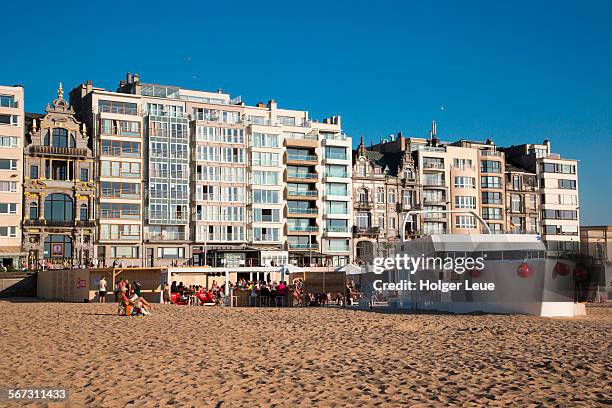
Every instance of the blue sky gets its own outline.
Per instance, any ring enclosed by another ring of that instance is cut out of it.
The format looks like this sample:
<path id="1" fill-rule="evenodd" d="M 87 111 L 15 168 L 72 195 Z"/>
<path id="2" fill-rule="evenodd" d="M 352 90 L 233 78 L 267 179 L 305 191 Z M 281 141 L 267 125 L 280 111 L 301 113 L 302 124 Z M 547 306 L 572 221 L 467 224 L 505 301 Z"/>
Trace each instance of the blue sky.
<path id="1" fill-rule="evenodd" d="M 39 112 L 55 94 L 58 81 L 63 81 L 65 90 L 90 78 L 94 85 L 114 89 L 127 71 L 140 73 L 141 80 L 207 90 L 221 88 L 251 104 L 273 98 L 283 107 L 309 110 L 313 118 L 342 114 L 344 130 L 357 141 L 362 134 L 369 141 L 400 130 L 409 136 L 426 136 L 432 119 L 438 121 L 438 133 L 444 140 L 493 138 L 500 146 L 550 139 L 554 151 L 579 160 L 582 224 L 612 224 L 612 175 L 610 162 L 612 155 L 612 1 L 449 1 L 251 2 L 155 1 L 117 2 L 9 2 L 2 7 L 4 16 L 13 16 L 14 25 L 4 25 L 3 63 L 0 67 L 0 84 L 23 84 L 26 88 L 26 110 Z"/>

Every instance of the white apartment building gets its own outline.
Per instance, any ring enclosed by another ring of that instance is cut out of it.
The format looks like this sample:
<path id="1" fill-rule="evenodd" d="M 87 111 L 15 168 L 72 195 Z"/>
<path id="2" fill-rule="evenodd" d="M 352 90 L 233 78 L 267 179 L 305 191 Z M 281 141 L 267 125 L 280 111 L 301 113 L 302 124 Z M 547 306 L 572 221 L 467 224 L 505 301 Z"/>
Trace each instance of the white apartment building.
<path id="1" fill-rule="evenodd" d="M 95 161 L 95 181 L 99 188 L 99 192 L 96 217 L 99 221 L 97 237 L 96 257 L 100 265 L 111 266 L 115 263 L 131 266 L 141 266 L 145 264 L 143 246 L 143 185 L 144 163 L 143 109 L 141 96 L 107 91 L 100 88 L 94 88 L 90 80 L 70 91 L 71 102 L 81 120 L 89 126 Z"/>
<path id="2" fill-rule="evenodd" d="M 22 254 L 21 246 L 22 234 L 21 224 L 22 214 L 22 197 L 24 130 L 24 88 L 20 86 L 0 86 L 0 260 L 1 264 L 8 268 L 17 268 L 21 266 L 18 264 L 19 258 Z"/>

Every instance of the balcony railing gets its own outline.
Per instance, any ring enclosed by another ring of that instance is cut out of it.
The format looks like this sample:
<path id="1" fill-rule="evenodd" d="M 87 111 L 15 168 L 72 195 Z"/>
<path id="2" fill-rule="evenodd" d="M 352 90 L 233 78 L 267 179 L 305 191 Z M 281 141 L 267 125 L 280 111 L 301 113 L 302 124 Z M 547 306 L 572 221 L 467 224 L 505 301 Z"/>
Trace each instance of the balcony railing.
<path id="1" fill-rule="evenodd" d="M 101 197 L 104 198 L 136 198 L 136 199 L 140 198 L 140 193 L 126 192 L 125 192 L 120 189 L 103 188 L 102 190 L 101 188 Z"/>
<path id="2" fill-rule="evenodd" d="M 181 241 L 190 239 L 187 232 L 167 231 L 162 231 L 160 232 L 149 232 L 144 234 L 144 239 L 151 241 Z"/>
<path id="3" fill-rule="evenodd" d="M 313 232 L 318 231 L 318 227 L 316 226 L 293 226 L 289 225 L 288 227 L 288 231 L 301 232 Z"/>
<path id="4" fill-rule="evenodd" d="M 348 172 L 326 172 L 325 175 L 327 177 L 344 178 L 348 178 Z"/>
<path id="5" fill-rule="evenodd" d="M 440 163 L 424 162 L 423 164 L 423 168 L 426 169 L 435 169 L 444 170 L 445 166 L 444 167 L 444 163 Z"/>
<path id="6" fill-rule="evenodd" d="M 316 155 L 304 155 L 288 154 L 288 160 L 291 161 L 312 161 L 316 162 L 318 160 Z"/>
<path id="7" fill-rule="evenodd" d="M 43 146 L 39 146 L 35 145 L 29 147 L 30 153 L 39 154 L 58 156 L 88 157 L 88 149 L 83 148 L 63 147 Z"/>
<path id="8" fill-rule="evenodd" d="M 353 229 L 354 233 L 358 235 L 378 235 L 380 231 L 379 227 L 366 227 L 354 226 Z"/>
<path id="9" fill-rule="evenodd" d="M 102 126 L 99 132 L 103 135 L 117 136 L 132 137 L 140 137 L 141 135 L 140 131 L 132 131 L 126 130 L 120 127 L 113 126 L 109 127 Z"/>
<path id="10" fill-rule="evenodd" d="M 291 214 L 317 214 L 319 209 L 315 208 L 304 208 L 288 207 L 288 213 Z"/>
<path id="11" fill-rule="evenodd" d="M 423 184 L 426 186 L 443 187 L 445 187 L 445 181 L 443 180 L 431 180 L 425 179 Z"/>
<path id="12" fill-rule="evenodd" d="M 307 179 L 317 179 L 317 174 L 315 173 L 295 173 L 289 172 L 287 176 L 288 178 Z"/>
<path id="13" fill-rule="evenodd" d="M 290 196 L 299 196 L 316 197 L 318 194 L 318 192 L 312 190 L 302 191 L 288 190 L 287 195 Z"/>
<path id="14" fill-rule="evenodd" d="M 348 233 L 349 231 L 349 227 L 347 226 L 327 226 L 329 227 L 325 227 L 324 231 L 326 232 L 335 233 Z"/>
<path id="15" fill-rule="evenodd" d="M 165 129 L 149 129 L 149 136 L 156 137 L 162 137 L 183 138 L 188 138 L 190 132 L 186 131 L 180 131 Z"/>
<path id="16" fill-rule="evenodd" d="M 102 113 L 111 113 L 129 115 L 138 115 L 139 113 L 137 108 L 132 108 L 120 106 L 111 106 L 101 105 L 103 106 L 99 106 L 99 112 Z"/>
<path id="17" fill-rule="evenodd" d="M 63 221 L 40 219 L 23 220 L 24 226 L 54 227 L 75 228 L 82 228 L 93 227 L 97 224 L 95 220 L 71 220 Z"/>
<path id="18" fill-rule="evenodd" d="M 493 150 L 482 150 L 481 153 L 482 156 L 496 157 L 500 157 L 501 156 L 501 152 Z"/>
<path id="19" fill-rule="evenodd" d="M 345 154 L 332 153 L 328 153 L 325 155 L 325 159 L 332 160 L 348 160 L 347 155 Z"/>
<path id="20" fill-rule="evenodd" d="M 288 244 L 289 250 L 308 250 L 312 249 L 314 250 L 318 249 L 318 244 L 314 243 L 315 244 L 294 244 L 290 243 Z"/>
<path id="21" fill-rule="evenodd" d="M 284 135 L 285 139 L 309 140 L 318 140 L 316 134 L 310 133 L 301 134 L 297 133 L 293 133 L 285 132 Z"/>
<path id="22" fill-rule="evenodd" d="M 367 201 L 359 200 L 355 202 L 355 206 L 358 208 L 371 208 L 373 204 L 371 201 Z"/>
<path id="23" fill-rule="evenodd" d="M 100 217 L 103 218 L 118 219 L 122 218 L 127 219 L 140 219 L 140 211 L 134 210 L 108 210 L 102 209 L 100 212 Z"/>

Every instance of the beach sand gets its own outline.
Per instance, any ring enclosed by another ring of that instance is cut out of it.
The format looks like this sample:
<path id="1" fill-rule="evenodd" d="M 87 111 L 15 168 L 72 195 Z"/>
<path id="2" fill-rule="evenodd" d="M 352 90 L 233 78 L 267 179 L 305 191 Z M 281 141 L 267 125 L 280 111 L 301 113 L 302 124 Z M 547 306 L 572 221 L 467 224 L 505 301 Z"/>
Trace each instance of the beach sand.
<path id="1" fill-rule="evenodd" d="M 393 314 L 329 308 L 258 309 L 155 305 L 154 314 L 147 317 L 115 317 L 116 304 L 75 304 L 16 300 L 0 302 L 0 314 L 2 322 L 0 388 L 60 387 L 69 389 L 69 407 L 234 406 L 404 406 L 416 404 L 519 405 L 538 404 L 570 406 L 612 403 L 610 376 L 611 360 L 612 307 L 589 307 L 588 316 L 571 319 L 555 319 L 524 316 L 470 315 Z"/>

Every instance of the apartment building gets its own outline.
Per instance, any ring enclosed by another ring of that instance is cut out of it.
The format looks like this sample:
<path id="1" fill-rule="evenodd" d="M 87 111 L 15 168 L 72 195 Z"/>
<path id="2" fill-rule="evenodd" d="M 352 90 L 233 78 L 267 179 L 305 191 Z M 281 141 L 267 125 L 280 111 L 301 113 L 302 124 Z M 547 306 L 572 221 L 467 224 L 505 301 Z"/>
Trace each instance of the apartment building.
<path id="1" fill-rule="evenodd" d="M 535 173 L 521 167 L 517 164 L 507 162 L 505 166 L 506 212 L 506 230 L 508 233 L 523 234 L 540 234 L 539 215 L 539 198 L 537 178 Z"/>
<path id="2" fill-rule="evenodd" d="M 96 199 L 96 218 L 99 222 L 97 228 L 96 255 L 99 265 L 110 266 L 114 264 L 129 266 L 141 266 L 145 264 L 143 246 L 143 218 L 144 136 L 142 100 L 140 96 L 108 91 L 93 87 L 91 80 L 72 89 L 70 99 L 81 121 L 85 122 L 91 133 L 91 145 L 94 155 L 93 179 L 99 190 L 99 195 Z"/>
<path id="3" fill-rule="evenodd" d="M 24 207 L 23 220 L 23 247 L 27 255 L 27 265 L 33 269 L 42 263 L 45 267 L 53 268 L 70 267 L 84 264 L 94 257 L 96 193 L 97 187 L 93 180 L 94 161 L 86 126 L 76 119 L 75 112 L 63 96 L 63 90 L 60 82 L 57 98 L 46 109 L 46 114 L 27 114 L 27 126 L 26 145 L 24 151 L 25 169 L 23 203 Z"/>
<path id="4" fill-rule="evenodd" d="M 158 266 L 183 265 L 190 257 L 189 237 L 190 179 L 190 127 L 186 101 L 179 98 L 179 88 L 154 84 L 141 83 L 137 74 L 133 75 L 128 73 L 125 81 L 120 82 L 118 93 L 139 96 L 142 108 L 143 132 L 143 151 L 145 159 L 143 163 L 143 241 L 142 248 L 145 266 Z"/>
<path id="5" fill-rule="evenodd" d="M 481 142 L 462 140 L 458 141 L 452 144 L 469 150 L 464 151 L 466 155 L 473 154 L 474 149 L 477 154 L 476 162 L 477 180 L 479 186 L 477 199 L 479 203 L 480 215 L 485 221 L 493 233 L 501 233 L 506 231 L 505 192 L 504 176 L 505 174 L 505 162 L 504 153 L 498 150 L 492 140 L 488 139 L 485 143 Z M 454 161 L 461 162 L 461 158 L 453 158 Z"/>
<path id="6" fill-rule="evenodd" d="M 123 201 L 118 209 L 124 216 L 121 224 L 110 228 L 121 236 L 110 243 L 103 242 L 102 224 L 98 252 L 107 263 L 122 260 L 129 264 L 161 265 L 189 263 L 199 265 L 227 266 L 284 264 L 288 263 L 345 265 L 351 258 L 350 238 L 352 225 L 350 139 L 342 133 L 339 117 L 331 117 L 320 122 L 311 120 L 307 111 L 280 109 L 275 101 L 249 106 L 221 91 L 207 92 L 141 82 L 139 76 L 128 74 L 115 93 L 93 88 L 90 82 L 74 89 L 71 94 L 82 118 L 93 125 L 101 120 L 95 113 L 131 123 L 111 123 L 112 126 L 126 126 L 133 135 L 106 135 L 97 130 L 94 139 L 101 146 L 103 139 L 133 143 L 127 148 L 119 147 L 120 158 L 113 156 L 113 161 L 134 163 L 129 172 L 120 171 L 121 182 L 132 183 L 126 191 L 134 194 L 133 201 Z M 108 100 L 111 105 L 103 113 L 97 103 Z M 100 159 L 100 169 L 104 168 L 104 160 Z M 100 148 L 101 158 L 107 153 Z M 108 200 L 101 195 L 101 203 Z"/>
<path id="7" fill-rule="evenodd" d="M 384 153 L 368 150 L 362 137 L 360 144 L 353 154 L 353 192 L 354 222 L 353 233 L 354 259 L 358 262 L 371 263 L 373 257 L 386 256 L 392 256 L 399 241 L 400 226 L 407 211 L 419 208 L 417 204 L 422 194 L 422 189 L 418 187 L 419 176 L 416 169 L 411 150 L 407 148 L 404 152 Z"/>
<path id="8" fill-rule="evenodd" d="M 538 181 L 538 189 L 540 201 L 540 231 L 543 239 L 546 243 L 549 254 L 557 256 L 579 252 L 579 209 L 577 161 L 563 158 L 559 155 L 551 152 L 551 143 L 546 139 L 543 144 L 524 144 L 501 149 L 508 159 L 535 174 Z"/>
<path id="9" fill-rule="evenodd" d="M 24 88 L 20 86 L 0 86 L 0 256 L 1 264 L 8 268 L 19 268 L 19 259 L 22 255 L 22 231 L 20 227 L 22 216 L 22 192 L 23 166 L 24 106 Z"/>

